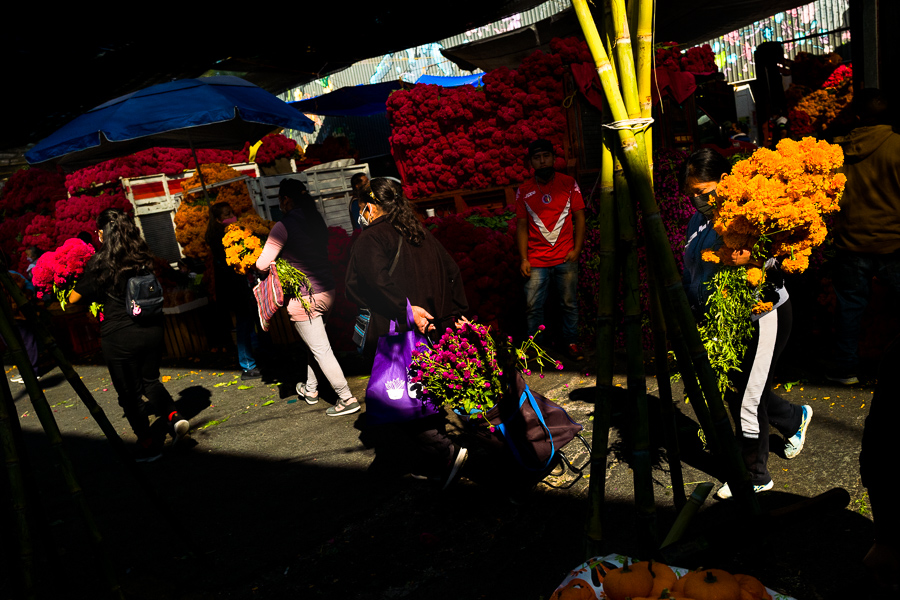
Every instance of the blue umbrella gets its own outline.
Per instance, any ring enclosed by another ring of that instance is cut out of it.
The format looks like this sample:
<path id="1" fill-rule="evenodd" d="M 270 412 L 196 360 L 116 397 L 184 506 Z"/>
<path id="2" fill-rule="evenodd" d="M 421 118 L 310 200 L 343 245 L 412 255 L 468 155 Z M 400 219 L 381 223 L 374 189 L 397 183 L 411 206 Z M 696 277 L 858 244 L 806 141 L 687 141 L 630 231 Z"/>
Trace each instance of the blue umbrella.
<path id="1" fill-rule="evenodd" d="M 183 79 L 153 86 L 117 98 L 97 107 L 75 119 L 40 142 L 24 155 L 30 165 L 51 162 L 71 169 L 75 169 L 156 146 L 227 149 L 241 149 L 246 141 L 255 142 L 279 127 L 308 132 L 314 131 L 313 121 L 265 90 L 237 77 L 219 76 L 197 79 Z"/>

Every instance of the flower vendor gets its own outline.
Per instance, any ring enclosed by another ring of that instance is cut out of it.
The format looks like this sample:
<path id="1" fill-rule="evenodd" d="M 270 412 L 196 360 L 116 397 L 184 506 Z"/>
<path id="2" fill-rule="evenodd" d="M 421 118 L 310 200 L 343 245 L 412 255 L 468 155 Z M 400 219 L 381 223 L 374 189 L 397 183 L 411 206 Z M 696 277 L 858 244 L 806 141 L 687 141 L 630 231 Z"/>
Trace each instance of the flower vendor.
<path id="1" fill-rule="evenodd" d="M 308 356 L 307 376 L 305 384 L 297 384 L 297 393 L 311 406 L 318 402 L 318 382 L 313 366 L 313 358 L 319 366 L 338 396 L 338 402 L 325 411 L 328 416 L 348 415 L 360 411 L 360 404 L 353 396 L 342 370 L 335 357 L 325 329 L 325 321 L 335 301 L 335 282 L 328 256 L 328 229 L 305 185 L 297 179 L 284 178 L 279 186 L 279 205 L 284 216 L 272 229 L 256 265 L 260 271 L 267 271 L 279 256 L 306 276 L 313 289 L 304 288 L 300 293 L 305 297 L 311 296 L 306 308 L 300 298 L 290 297 L 287 308 L 295 328 L 306 345 Z"/>
<path id="2" fill-rule="evenodd" d="M 552 142 L 540 138 L 529 145 L 528 157 L 535 174 L 518 188 L 516 196 L 516 241 L 521 259 L 520 272 L 527 280 L 525 285 L 527 334 L 534 335 L 544 320 L 544 306 L 551 279 L 559 293 L 562 315 L 563 339 L 570 357 L 575 360 L 582 360 L 584 356 L 577 343 L 578 309 L 577 291 L 578 261 L 583 245 L 585 232 L 584 202 L 577 182 L 570 176 L 555 171 L 554 164 L 556 157 Z"/>
<path id="3" fill-rule="evenodd" d="M 256 337 L 255 326 L 257 319 L 256 303 L 246 276 L 238 273 L 228 264 L 223 239 L 226 226 L 238 222 L 232 208 L 227 202 L 219 202 L 210 206 L 206 238 L 213 259 L 216 301 L 230 313 L 235 315 L 237 346 L 239 363 L 242 369 L 241 380 L 257 379 L 262 376 L 253 353 L 253 348 Z"/>
<path id="4" fill-rule="evenodd" d="M 391 320 L 397 321 L 401 330 L 406 329 L 408 300 L 411 305 L 419 332 L 445 332 L 469 309 L 459 268 L 443 247 L 418 220 L 398 181 L 385 178 L 374 178 L 363 190 L 360 212 L 364 229 L 352 247 L 346 278 L 347 295 L 350 300 L 371 311 L 371 319 L 366 335 L 365 356 L 374 357 L 378 337 L 388 333 Z M 409 472 L 441 478 L 445 486 L 454 481 L 467 457 L 466 449 L 455 445 L 445 433 L 443 419 L 439 414 L 423 418 L 384 426 L 372 435 L 381 438 L 376 444 L 376 467 L 400 474 Z M 416 449 L 411 453 L 400 449 L 405 441 Z"/>
<path id="5" fill-rule="evenodd" d="M 834 368 L 825 376 L 830 380 L 849 385 L 857 383 L 858 347 L 862 318 L 869 300 L 871 281 L 874 276 L 895 295 L 895 302 L 900 292 L 900 134 L 893 132 L 890 122 L 891 117 L 886 94 L 876 89 L 864 89 L 854 99 L 852 105 L 860 124 L 852 131 L 843 144 L 846 159 L 844 170 L 847 180 L 844 195 L 840 202 L 841 210 L 835 218 L 837 255 L 834 260 L 833 281 L 837 302 Z"/>
<path id="6" fill-rule="evenodd" d="M 767 293 L 755 303 L 763 310 L 749 314 L 752 330 L 738 368 L 727 374 L 733 384 L 724 393 L 736 427 L 738 443 L 755 491 L 771 490 L 774 484 L 767 467 L 769 449 L 769 425 L 774 426 L 786 439 L 784 450 L 786 458 L 792 458 L 801 452 L 812 413 L 811 407 L 791 404 L 772 391 L 774 368 L 790 334 L 792 318 L 790 301 L 774 259 L 756 267 L 751 261 L 751 252 L 737 244 L 740 250 L 733 250 L 725 245 L 714 227 L 715 212 L 708 199 L 715 194 L 723 177 L 731 170 L 729 162 L 720 154 L 707 147 L 692 154 L 686 163 L 682 177 L 684 189 L 697 210 L 689 223 L 685 248 L 683 282 L 689 302 L 701 327 L 713 327 L 710 298 L 713 293 L 737 294 L 739 289 L 714 292 L 711 282 L 724 265 L 749 267 L 746 279 L 760 280 L 764 266 L 767 276 Z M 726 482 L 716 493 L 719 498 L 728 499 L 732 494 Z M 710 333 L 722 338 L 732 335 L 723 330 Z M 737 329 L 746 328 L 749 324 L 739 323 Z"/>
<path id="7" fill-rule="evenodd" d="M 76 281 L 74 290 L 69 296 L 69 302 L 75 303 L 83 299 L 104 304 L 104 317 L 100 324 L 102 352 L 121 407 L 138 440 L 135 460 L 149 462 L 161 457 L 165 434 L 160 437 L 150 428 L 149 415 L 155 414 L 166 422 L 175 444 L 188 433 L 191 424 L 177 412 L 173 399 L 160 380 L 159 367 L 164 350 L 164 318 L 161 313 L 144 322 L 135 320 L 126 308 L 125 291 L 129 278 L 152 269 L 154 259 L 132 217 L 118 209 L 105 209 L 96 220 L 101 247 L 86 265 L 83 276 Z"/>

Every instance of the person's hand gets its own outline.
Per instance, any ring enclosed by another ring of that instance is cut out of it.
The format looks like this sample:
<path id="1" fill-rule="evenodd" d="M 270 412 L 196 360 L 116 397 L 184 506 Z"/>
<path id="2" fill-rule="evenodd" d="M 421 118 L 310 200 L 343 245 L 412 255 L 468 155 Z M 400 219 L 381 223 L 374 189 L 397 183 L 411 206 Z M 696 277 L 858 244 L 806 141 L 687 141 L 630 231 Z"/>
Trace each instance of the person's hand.
<path id="1" fill-rule="evenodd" d="M 529 262 L 527 258 L 522 260 L 520 267 L 520 272 L 524 278 L 530 277 L 530 273 L 531 267 Z"/>
<path id="2" fill-rule="evenodd" d="M 465 316 L 461 316 L 456 322 L 455 325 L 456 329 L 462 329 L 465 324 L 471 324 L 471 320 L 470 322 Z"/>
<path id="3" fill-rule="evenodd" d="M 580 254 L 581 253 L 573 249 L 567 253 L 563 261 L 567 263 L 572 262 L 577 262 Z"/>
<path id="4" fill-rule="evenodd" d="M 431 331 L 435 329 L 434 325 L 428 323 L 429 319 L 435 318 L 423 308 L 418 306 L 412 306 L 412 310 L 414 318 L 414 321 L 419 332 L 424 334 L 428 331 Z"/>
<path id="5" fill-rule="evenodd" d="M 751 254 L 749 250 L 737 250 L 732 252 L 731 256 L 726 256 L 722 258 L 723 264 L 734 266 L 742 266 L 749 263 Z"/>

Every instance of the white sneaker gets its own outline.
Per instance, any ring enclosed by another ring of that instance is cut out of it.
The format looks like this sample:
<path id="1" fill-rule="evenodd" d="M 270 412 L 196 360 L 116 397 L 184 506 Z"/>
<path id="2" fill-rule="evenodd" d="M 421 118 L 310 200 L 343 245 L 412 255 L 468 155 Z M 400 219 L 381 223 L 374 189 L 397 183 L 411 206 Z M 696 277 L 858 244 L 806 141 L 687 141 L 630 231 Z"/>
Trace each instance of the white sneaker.
<path id="1" fill-rule="evenodd" d="M 11 378 L 10 377 L 10 382 L 22 384 L 24 384 L 24 381 L 22 376 L 21 375 L 17 375 Z"/>
<path id="2" fill-rule="evenodd" d="M 725 483 L 716 493 L 717 497 L 724 500 L 732 498 L 732 493 L 727 483 Z M 754 485 L 753 487 L 755 492 L 758 493 L 771 490 L 774 486 L 774 482 L 771 480 L 767 484 L 761 485 Z"/>
<path id="3" fill-rule="evenodd" d="M 813 415 L 813 408 L 809 405 L 802 406 L 802 418 L 799 430 L 785 442 L 784 452 L 787 459 L 791 459 L 797 456 L 802 450 L 805 442 L 807 429 Z"/>

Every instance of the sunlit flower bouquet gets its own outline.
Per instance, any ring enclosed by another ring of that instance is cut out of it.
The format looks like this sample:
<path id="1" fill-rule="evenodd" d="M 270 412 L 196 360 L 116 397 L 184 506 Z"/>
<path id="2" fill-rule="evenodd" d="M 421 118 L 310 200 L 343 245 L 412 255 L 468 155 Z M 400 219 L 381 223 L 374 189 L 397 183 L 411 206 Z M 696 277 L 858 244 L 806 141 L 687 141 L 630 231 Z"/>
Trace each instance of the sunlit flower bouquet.
<path id="1" fill-rule="evenodd" d="M 738 368 L 751 332 L 751 313 L 760 314 L 772 309 L 773 303 L 764 301 L 767 268 L 779 261 L 783 271 L 800 274 L 808 267 L 811 250 L 826 239 L 827 229 L 823 216 L 837 211 L 846 180 L 845 175 L 835 172 L 843 165 L 843 152 L 839 146 L 807 137 L 799 142 L 788 139 L 780 141 L 775 150 L 759 149 L 749 159 L 736 163 L 731 174 L 724 176 L 710 202 L 715 210 L 714 228 L 724 242 L 720 247 L 704 249 L 703 260 L 717 262 L 728 259 L 735 252 L 750 251 L 750 262 L 745 266 L 723 266 L 713 278 L 711 293 L 707 302 L 707 317 L 700 331 L 723 392 L 730 387 L 727 373 Z"/>
<path id="2" fill-rule="evenodd" d="M 59 303 L 62 310 L 65 310 L 68 297 L 74 288 L 76 281 L 82 274 L 87 263 L 95 253 L 94 247 L 77 238 L 70 238 L 54 251 L 50 251 L 43 254 L 38 258 L 32 271 L 32 283 L 37 289 L 37 297 L 42 298 L 47 294 L 52 293 Z M 102 305 L 93 302 L 90 307 L 91 313 L 102 320 Z"/>
<path id="3" fill-rule="evenodd" d="M 234 267 L 239 274 L 247 274 L 247 268 L 254 266 L 262 253 L 263 243 L 249 228 L 236 224 L 232 224 L 227 227 L 223 242 L 227 264 Z M 275 261 L 277 274 L 282 286 L 285 296 L 298 299 L 307 311 L 312 311 L 310 301 L 314 291 L 312 284 L 308 278 L 303 272 L 289 264 L 286 260 L 280 258 Z"/>
<path id="4" fill-rule="evenodd" d="M 552 364 L 558 369 L 562 369 L 562 363 L 554 360 L 533 341 L 535 336 L 531 336 L 519 348 L 514 347 L 511 336 L 503 342 L 512 364 L 504 367 L 498 359 L 498 352 L 488 327 L 474 322 L 464 321 L 454 329 L 448 328 L 438 342 L 431 347 L 423 343 L 414 351 L 410 368 L 410 381 L 423 400 L 438 406 L 445 406 L 479 423 L 481 418 L 492 432 L 494 427 L 485 415 L 500 399 L 505 390 L 504 379 L 504 369 L 516 369 L 530 376 L 535 363 L 541 378 L 543 366 Z"/>

